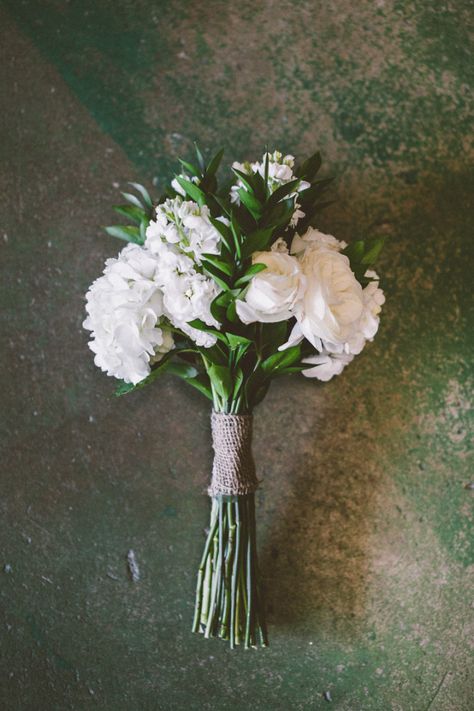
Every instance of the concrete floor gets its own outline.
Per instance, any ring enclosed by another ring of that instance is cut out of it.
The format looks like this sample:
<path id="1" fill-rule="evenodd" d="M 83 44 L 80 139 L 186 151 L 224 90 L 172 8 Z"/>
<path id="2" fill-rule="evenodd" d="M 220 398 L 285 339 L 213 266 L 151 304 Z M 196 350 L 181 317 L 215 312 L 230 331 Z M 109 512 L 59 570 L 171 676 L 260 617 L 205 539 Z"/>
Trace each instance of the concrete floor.
<path id="1" fill-rule="evenodd" d="M 211 710 L 466 711 L 474 709 L 473 499 L 470 400 L 472 381 L 473 310 L 469 299 L 472 281 L 473 110 L 472 3 L 380 0 L 198 2 L 10 0 L 1 3 L 0 219 L 2 350 L 0 389 L 4 406 L 0 538 L 0 708 L 6 711 L 83 711 Z M 169 180 L 178 155 L 188 157 L 195 138 L 207 152 L 224 144 L 228 160 L 258 156 L 266 142 L 302 156 L 320 147 L 328 174 L 337 174 L 336 201 L 320 224 L 341 238 L 384 233 L 391 237 L 381 264 L 387 301 L 378 338 L 338 379 L 326 385 L 295 378 L 277 382 L 257 412 L 255 453 L 263 483 L 258 495 L 259 545 L 269 607 L 271 646 L 267 650 L 231 653 L 224 643 L 193 637 L 190 632 L 195 574 L 209 506 L 203 493 L 212 463 L 207 402 L 170 378 L 118 401 L 112 397 L 113 382 L 95 369 L 82 327 L 84 291 L 120 245 L 99 230 L 112 219 L 111 206 L 128 180 Z M 135 549 L 142 579 L 134 585 L 127 576 L 125 553 Z"/>

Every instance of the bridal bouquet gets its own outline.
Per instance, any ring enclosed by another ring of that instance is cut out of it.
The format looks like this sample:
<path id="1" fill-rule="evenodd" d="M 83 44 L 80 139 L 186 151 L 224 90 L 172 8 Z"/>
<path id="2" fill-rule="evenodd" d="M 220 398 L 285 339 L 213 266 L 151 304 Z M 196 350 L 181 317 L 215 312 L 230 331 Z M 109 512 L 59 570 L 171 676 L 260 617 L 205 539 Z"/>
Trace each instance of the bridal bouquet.
<path id="1" fill-rule="evenodd" d="M 214 460 L 209 495 L 212 501 L 209 529 L 198 571 L 193 631 L 228 640 L 232 648 L 241 642 L 246 647 L 268 644 L 257 558 L 254 496 L 258 485 L 251 448 L 253 410 L 263 400 L 274 377 L 300 373 L 326 382 L 343 370 L 376 334 L 384 297 L 373 265 L 381 250 L 383 238 L 358 239 L 348 244 L 318 230 L 314 225 L 318 212 L 329 203 L 323 199 L 331 179 L 316 179 L 322 161 L 318 152 L 296 168 L 293 156 L 267 152 L 260 161 L 232 164 L 233 182 L 219 190 L 216 175 L 222 156 L 222 150 L 207 163 L 196 148 L 196 164 L 181 161 L 182 170 L 156 203 L 142 185 L 132 182 L 134 193 L 122 193 L 127 203 L 114 208 L 132 224 L 107 227 L 107 233 L 129 242 L 115 258 L 107 259 L 103 273 L 88 290 L 84 327 L 92 333 L 89 345 L 99 368 L 122 381 L 116 392 L 120 395 L 139 389 L 168 372 L 182 378 L 211 401 Z"/>

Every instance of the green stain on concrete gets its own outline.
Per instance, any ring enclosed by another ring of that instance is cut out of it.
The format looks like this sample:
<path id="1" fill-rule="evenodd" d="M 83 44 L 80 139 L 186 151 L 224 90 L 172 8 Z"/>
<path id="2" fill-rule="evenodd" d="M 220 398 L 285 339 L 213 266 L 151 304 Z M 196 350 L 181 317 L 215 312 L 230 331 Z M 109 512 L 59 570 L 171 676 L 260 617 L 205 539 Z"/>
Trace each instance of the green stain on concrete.
<path id="1" fill-rule="evenodd" d="M 428 2 L 289 2 L 284 4 L 209 2 L 14 2 L 6 0 L 3 91 L 13 112 L 2 112 L 7 139 L 0 143 L 4 171 L 0 171 L 2 310 L 7 336 L 2 341 L 1 391 L 10 416 L 2 421 L 4 477 L 1 502 L 3 659 L 0 692 L 7 709 L 168 709 L 280 711 L 333 708 L 339 711 L 470 711 L 474 694 L 470 641 L 473 541 L 471 407 L 473 371 L 472 244 L 472 56 L 467 38 L 470 2 L 432 7 Z M 275 384 L 256 416 L 256 456 L 263 483 L 258 495 L 260 561 L 267 590 L 272 646 L 262 654 L 230 654 L 227 648 L 189 635 L 195 575 L 208 515 L 205 491 L 211 456 L 207 404 L 172 378 L 129 398 L 112 399 L 113 384 L 94 368 L 82 330 L 83 290 L 121 245 L 98 234 L 117 192 L 111 183 L 170 176 L 178 155 L 190 155 L 194 138 L 208 151 L 223 144 L 229 158 L 254 156 L 266 142 L 303 156 L 316 145 L 323 149 L 326 171 L 339 175 L 336 204 L 322 219 L 320 227 L 343 238 L 384 233 L 390 238 L 380 268 L 388 299 L 377 338 L 340 378 L 326 385 L 290 378 Z M 126 552 L 135 549 L 143 579 L 134 586 L 127 575 Z"/>

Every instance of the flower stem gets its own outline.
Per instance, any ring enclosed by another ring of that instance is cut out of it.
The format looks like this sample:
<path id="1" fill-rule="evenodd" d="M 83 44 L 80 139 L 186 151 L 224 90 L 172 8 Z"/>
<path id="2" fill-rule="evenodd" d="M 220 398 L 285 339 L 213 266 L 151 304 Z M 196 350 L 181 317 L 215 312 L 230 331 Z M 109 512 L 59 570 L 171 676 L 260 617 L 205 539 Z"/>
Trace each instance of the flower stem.
<path id="1" fill-rule="evenodd" d="M 256 543 L 255 507 L 254 493 L 243 496 L 219 496 L 212 499 L 211 522 L 198 572 L 193 627 L 193 631 L 203 633 L 205 637 L 215 636 L 229 641 L 231 649 L 243 641 L 245 648 L 267 645 L 267 636 L 259 582 Z"/>

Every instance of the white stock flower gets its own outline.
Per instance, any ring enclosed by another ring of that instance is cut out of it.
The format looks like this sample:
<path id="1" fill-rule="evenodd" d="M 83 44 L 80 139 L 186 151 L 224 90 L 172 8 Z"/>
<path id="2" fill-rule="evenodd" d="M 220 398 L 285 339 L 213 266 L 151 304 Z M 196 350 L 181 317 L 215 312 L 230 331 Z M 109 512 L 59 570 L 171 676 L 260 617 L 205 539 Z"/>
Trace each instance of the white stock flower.
<path id="1" fill-rule="evenodd" d="M 174 326 L 180 329 L 200 346 L 209 347 L 215 344 L 216 340 L 214 336 L 189 326 L 188 322 L 198 319 L 213 327 L 221 326 L 211 314 L 210 307 L 212 302 L 221 291 L 213 280 L 201 273 L 201 254 L 218 254 L 220 247 L 220 235 L 210 222 L 208 206 L 199 207 L 196 203 L 178 198 L 168 199 L 156 208 L 156 219 L 149 224 L 146 233 L 145 247 L 159 258 L 159 272 L 158 279 L 164 295 L 164 312 Z"/>
<path id="2" fill-rule="evenodd" d="M 200 346 L 209 347 L 215 344 L 216 337 L 189 326 L 189 322 L 198 319 L 213 327 L 219 327 L 219 323 L 213 317 L 210 310 L 210 305 L 220 291 L 214 281 L 194 271 L 186 274 L 169 273 L 163 286 L 164 300 L 164 311 L 175 327 L 180 329 L 194 340 Z"/>
<path id="3" fill-rule="evenodd" d="M 177 196 L 166 200 L 156 208 L 156 219 L 151 221 L 146 232 L 145 246 L 153 252 L 158 253 L 160 249 L 160 243 L 175 244 L 183 253 L 187 254 L 199 265 L 203 253 L 218 254 L 221 240 L 220 234 L 209 221 L 210 214 L 209 209 L 205 204 L 201 208 L 195 203 Z"/>
<path id="4" fill-rule="evenodd" d="M 136 384 L 149 374 L 151 365 L 158 360 L 173 347 L 173 339 L 170 332 L 161 320 L 164 313 L 163 295 L 157 278 L 158 260 L 138 245 L 131 244 L 126 246 L 118 256 L 106 261 L 104 272 L 91 286 L 86 295 L 86 306 L 87 316 L 83 324 L 84 328 L 92 332 L 92 338 L 88 345 L 95 354 L 94 363 L 109 375 L 122 379 L 126 382 Z"/>
<path id="5" fill-rule="evenodd" d="M 301 298 L 304 288 L 304 279 L 297 259 L 283 252 L 278 250 L 282 245 L 278 245 L 276 249 L 268 252 L 258 252 L 253 255 L 253 264 L 263 264 L 267 267 L 252 278 L 244 300 L 237 300 L 236 305 L 237 313 L 241 321 L 246 324 L 254 322 L 276 322 L 286 320 L 292 316 L 295 305 Z"/>
<path id="6" fill-rule="evenodd" d="M 270 193 L 272 193 L 281 186 L 295 179 L 293 172 L 294 162 L 294 157 L 291 155 L 284 156 L 279 150 L 272 153 L 265 153 L 261 161 L 240 163 L 234 162 L 232 167 L 247 175 L 258 173 L 264 178 L 265 176 L 265 167 L 266 159 L 268 159 L 268 176 L 267 183 Z M 238 179 L 236 184 L 231 187 L 230 194 L 231 202 L 240 204 L 239 188 L 247 189 L 241 179 Z M 296 226 L 298 220 L 306 215 L 302 212 L 299 205 L 295 202 L 295 209 L 291 221 L 291 226 Z M 296 198 L 298 193 L 310 187 L 310 185 L 307 181 L 301 180 L 298 185 L 296 190 L 286 197 Z"/>

